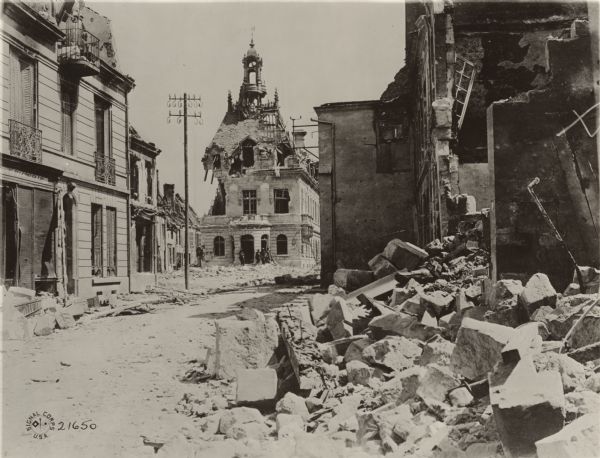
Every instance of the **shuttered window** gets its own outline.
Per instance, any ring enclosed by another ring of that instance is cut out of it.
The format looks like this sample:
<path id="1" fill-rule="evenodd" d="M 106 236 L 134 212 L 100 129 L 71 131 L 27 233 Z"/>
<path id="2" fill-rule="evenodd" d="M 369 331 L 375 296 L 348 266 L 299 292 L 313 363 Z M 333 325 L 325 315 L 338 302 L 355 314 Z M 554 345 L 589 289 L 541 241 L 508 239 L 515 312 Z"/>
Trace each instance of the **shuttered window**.
<path id="1" fill-rule="evenodd" d="M 107 252 L 108 256 L 107 263 L 107 274 L 110 276 L 117 276 L 117 228 L 116 209 L 107 206 L 106 210 L 107 228 Z"/>
<path id="2" fill-rule="evenodd" d="M 74 154 L 75 146 L 75 111 L 77 104 L 77 87 L 64 81 L 61 85 L 61 109 L 62 131 L 62 145 L 63 153 L 71 155 Z"/>
<path id="3" fill-rule="evenodd" d="M 92 229 L 92 249 L 91 253 L 92 263 L 92 275 L 97 276 L 103 276 L 103 261 L 102 244 L 103 240 L 102 235 L 103 231 L 102 210 L 102 205 L 93 204 L 91 205 Z"/>
<path id="4" fill-rule="evenodd" d="M 101 98 L 96 96 L 94 100 L 95 102 L 95 116 L 96 138 L 96 150 L 99 156 L 112 157 L 111 133 L 112 117 L 110 108 L 110 104 Z"/>
<path id="5" fill-rule="evenodd" d="M 11 48 L 10 53 L 10 118 L 27 125 L 31 127 L 36 127 L 37 123 L 36 67 L 34 61 L 25 57 L 16 50 Z"/>

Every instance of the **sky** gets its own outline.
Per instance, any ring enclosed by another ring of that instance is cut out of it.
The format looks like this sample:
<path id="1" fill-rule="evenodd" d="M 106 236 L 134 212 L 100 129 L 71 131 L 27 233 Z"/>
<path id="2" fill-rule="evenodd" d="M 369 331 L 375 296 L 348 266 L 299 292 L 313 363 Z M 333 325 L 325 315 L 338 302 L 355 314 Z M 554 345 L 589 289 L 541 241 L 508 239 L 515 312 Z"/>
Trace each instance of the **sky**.
<path id="1" fill-rule="evenodd" d="M 400 3 L 196 3 L 165 3 L 97 2 L 88 0 L 85 4 L 111 19 L 120 72 L 134 77 L 136 86 L 129 96 L 129 121 L 146 140 L 154 142 L 162 151 L 158 159 L 160 184 L 175 183 L 175 191 L 184 196 L 183 124 L 168 123 L 168 94 L 193 94 L 202 97 L 202 125 L 188 124 L 188 142 L 190 203 L 200 215 L 206 213 L 214 197 L 216 183 L 204 182 L 203 155 L 226 112 L 228 89 L 236 102 L 242 80 L 242 57 L 248 49 L 253 27 L 256 48 L 263 59 L 263 78 L 267 85 L 267 99 L 271 100 L 277 87 L 282 114 L 289 130 L 292 123 L 289 117 L 302 118 L 295 123 L 312 124 L 309 119 L 316 117 L 313 107 L 330 102 L 378 99 L 404 62 L 404 6 Z M 307 144 L 317 144 L 317 135 L 308 130 Z"/>

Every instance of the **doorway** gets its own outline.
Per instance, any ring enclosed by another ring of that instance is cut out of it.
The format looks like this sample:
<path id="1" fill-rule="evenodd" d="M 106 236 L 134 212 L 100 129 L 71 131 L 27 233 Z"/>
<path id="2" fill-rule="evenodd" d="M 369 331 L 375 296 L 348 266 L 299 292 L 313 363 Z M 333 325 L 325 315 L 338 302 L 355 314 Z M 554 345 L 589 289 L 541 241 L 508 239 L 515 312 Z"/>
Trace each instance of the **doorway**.
<path id="1" fill-rule="evenodd" d="M 254 247 L 254 236 L 247 234 L 241 236 L 241 249 L 244 253 L 244 256 L 247 262 L 251 263 L 254 262 L 254 256 L 255 252 Z"/>

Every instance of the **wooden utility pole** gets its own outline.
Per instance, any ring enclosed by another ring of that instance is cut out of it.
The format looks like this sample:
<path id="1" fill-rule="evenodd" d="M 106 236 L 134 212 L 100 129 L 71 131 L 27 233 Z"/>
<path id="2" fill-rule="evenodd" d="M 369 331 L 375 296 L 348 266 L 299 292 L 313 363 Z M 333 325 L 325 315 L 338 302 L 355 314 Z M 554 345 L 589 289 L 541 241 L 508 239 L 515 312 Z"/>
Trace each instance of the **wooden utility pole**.
<path id="1" fill-rule="evenodd" d="M 184 175 L 185 197 L 185 241 L 184 262 L 185 290 L 189 289 L 189 260 L 190 256 L 189 251 L 189 194 L 188 171 L 188 117 L 194 118 L 197 124 L 200 124 L 201 114 L 199 110 L 201 106 L 201 98 L 196 96 L 190 96 L 185 92 L 182 97 L 174 95 L 169 95 L 168 107 L 170 108 L 169 113 L 169 123 L 171 118 L 176 118 L 179 124 L 183 118 L 184 130 Z M 189 115 L 188 108 L 195 110 Z M 171 113 L 171 108 L 180 109 Z"/>

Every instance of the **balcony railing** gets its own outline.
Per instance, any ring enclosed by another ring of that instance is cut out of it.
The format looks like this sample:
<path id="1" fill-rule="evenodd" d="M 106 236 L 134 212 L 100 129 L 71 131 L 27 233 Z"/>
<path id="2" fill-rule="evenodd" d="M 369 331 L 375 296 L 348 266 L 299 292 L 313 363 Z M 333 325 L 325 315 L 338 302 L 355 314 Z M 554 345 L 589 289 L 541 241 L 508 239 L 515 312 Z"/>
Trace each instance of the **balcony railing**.
<path id="1" fill-rule="evenodd" d="M 88 76 L 99 73 L 100 59 L 100 43 L 99 39 L 89 32 L 83 29 L 81 21 L 77 19 L 69 18 L 66 22 L 66 27 L 64 30 L 66 37 L 60 45 L 58 52 L 59 62 L 64 66 L 68 66 L 69 70 L 75 72 L 81 76 Z"/>
<path id="2" fill-rule="evenodd" d="M 32 162 L 41 162 L 42 158 L 42 131 L 12 119 L 9 120 L 10 144 L 10 154 Z"/>
<path id="3" fill-rule="evenodd" d="M 95 177 L 96 181 L 97 181 L 111 185 L 115 185 L 115 159 L 111 157 L 107 157 L 103 155 L 96 153 L 95 158 Z"/>

